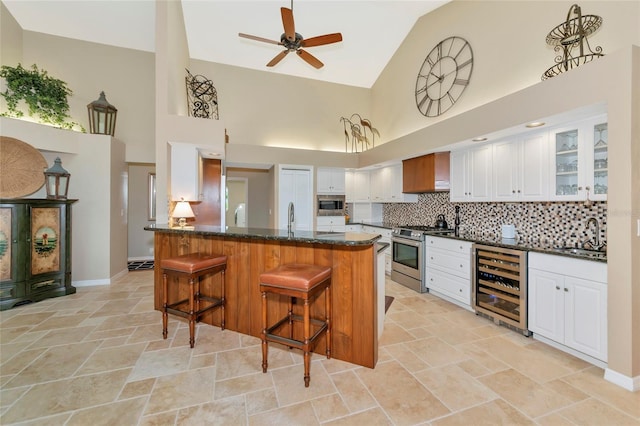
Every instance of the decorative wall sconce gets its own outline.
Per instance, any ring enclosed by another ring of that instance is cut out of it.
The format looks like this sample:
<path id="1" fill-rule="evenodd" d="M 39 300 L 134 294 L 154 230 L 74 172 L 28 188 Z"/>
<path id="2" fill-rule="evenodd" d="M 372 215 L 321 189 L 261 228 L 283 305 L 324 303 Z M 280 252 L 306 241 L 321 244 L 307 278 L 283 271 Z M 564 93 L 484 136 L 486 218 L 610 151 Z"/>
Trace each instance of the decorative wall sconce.
<path id="1" fill-rule="evenodd" d="M 89 117 L 90 133 L 93 134 L 102 134 L 114 136 L 117 114 L 117 109 L 106 100 L 104 90 L 100 94 L 99 99 L 94 101 L 87 105 Z"/>
<path id="2" fill-rule="evenodd" d="M 61 165 L 61 160 L 58 156 L 54 161 L 54 165 L 50 168 L 44 171 L 47 196 L 48 199 L 67 199 L 68 188 L 69 184 L 70 176 L 69 172 L 64 169 Z"/>
<path id="3" fill-rule="evenodd" d="M 187 220 L 185 219 L 195 217 L 192 209 L 188 201 L 186 201 L 182 197 L 181 201 L 177 202 L 173 211 L 172 217 L 178 219 L 178 225 L 180 228 L 187 229 L 192 227 L 186 227 Z"/>
<path id="4" fill-rule="evenodd" d="M 343 117 L 340 118 L 344 125 L 345 143 L 345 152 L 349 152 L 349 142 L 351 142 L 351 152 L 353 153 L 362 152 L 370 148 L 375 147 L 375 136 L 381 137 L 377 129 L 373 128 L 370 120 L 366 119 L 363 119 L 359 114 L 355 113 L 349 118 Z M 370 142 L 367 133 L 367 128 L 372 135 L 371 143 L 371 147 L 369 146 Z M 358 144 L 361 144 L 360 151 L 358 151 Z M 347 129 L 347 124 L 349 128 L 349 132 Z M 355 120 L 356 117 L 358 121 Z"/>
<path id="5" fill-rule="evenodd" d="M 589 62 L 604 55 L 600 46 L 598 46 L 592 51 L 586 38 L 594 33 L 601 25 L 603 20 L 600 16 L 592 15 L 582 15 L 580 7 L 575 3 L 570 8 L 565 22 L 557 26 L 547 35 L 546 41 L 548 45 L 555 46 L 554 52 L 562 52 L 562 56 L 556 56 L 555 60 L 556 64 L 545 71 L 542 76 L 542 80 L 550 78 Z M 573 53 L 577 48 L 578 54 Z M 576 17 L 571 18 L 573 13 Z"/>
<path id="6" fill-rule="evenodd" d="M 212 81 L 201 75 L 192 75 L 187 68 L 186 84 L 188 105 L 188 111 L 189 115 L 198 118 L 219 119 L 217 93 Z"/>

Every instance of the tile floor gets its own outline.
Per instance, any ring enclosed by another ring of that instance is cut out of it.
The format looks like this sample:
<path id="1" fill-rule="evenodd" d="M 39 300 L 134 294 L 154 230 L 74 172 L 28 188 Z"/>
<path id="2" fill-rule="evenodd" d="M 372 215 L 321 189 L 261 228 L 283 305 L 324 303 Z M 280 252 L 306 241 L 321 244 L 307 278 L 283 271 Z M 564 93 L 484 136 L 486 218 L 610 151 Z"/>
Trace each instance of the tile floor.
<path id="1" fill-rule="evenodd" d="M 196 348 L 188 348 L 188 329 L 183 321 L 171 320 L 168 340 L 161 340 L 161 314 L 152 308 L 153 271 L 135 271 L 110 286 L 83 287 L 74 295 L 44 301 L 0 313 L 0 424 L 40 425 L 203 425 L 208 424 L 253 425 L 474 425 L 478 424 L 601 425 L 640 425 L 640 393 L 630 393 L 604 380 L 602 370 L 428 294 L 420 295 L 388 280 L 386 293 L 396 297 L 387 314 L 376 369 L 370 369 L 316 355 L 312 356 L 311 387 L 303 388 L 301 356 L 294 351 L 271 349 L 269 373 L 262 374 L 259 339 L 205 325 L 197 326 Z"/>

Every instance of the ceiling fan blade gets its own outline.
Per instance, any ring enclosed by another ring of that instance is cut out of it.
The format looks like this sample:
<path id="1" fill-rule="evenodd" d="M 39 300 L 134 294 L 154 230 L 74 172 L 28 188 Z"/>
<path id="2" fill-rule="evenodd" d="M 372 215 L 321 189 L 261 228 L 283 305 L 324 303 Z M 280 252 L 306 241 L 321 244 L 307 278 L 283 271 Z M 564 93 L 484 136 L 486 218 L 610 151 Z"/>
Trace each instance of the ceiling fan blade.
<path id="1" fill-rule="evenodd" d="M 341 33 L 331 33 L 333 34 L 328 34 L 307 39 L 304 39 L 301 43 L 301 47 L 310 47 L 324 45 L 343 41 Z"/>
<path id="2" fill-rule="evenodd" d="M 237 34 L 243 38 L 259 41 L 272 44 L 281 45 L 281 42 L 268 39 L 260 37 L 242 33 Z"/>
<path id="3" fill-rule="evenodd" d="M 268 67 L 272 67 L 279 63 L 289 52 L 289 50 L 284 50 L 273 58 L 266 66 Z"/>
<path id="4" fill-rule="evenodd" d="M 293 13 L 291 9 L 286 8 L 282 7 L 281 9 L 281 13 L 285 37 L 290 41 L 295 41 L 296 37 L 295 32 L 295 27 Z"/>
<path id="5" fill-rule="evenodd" d="M 315 57 L 309 53 L 304 50 L 300 49 L 299 48 L 296 52 L 301 58 L 314 67 L 318 69 L 323 67 L 324 64 Z"/>

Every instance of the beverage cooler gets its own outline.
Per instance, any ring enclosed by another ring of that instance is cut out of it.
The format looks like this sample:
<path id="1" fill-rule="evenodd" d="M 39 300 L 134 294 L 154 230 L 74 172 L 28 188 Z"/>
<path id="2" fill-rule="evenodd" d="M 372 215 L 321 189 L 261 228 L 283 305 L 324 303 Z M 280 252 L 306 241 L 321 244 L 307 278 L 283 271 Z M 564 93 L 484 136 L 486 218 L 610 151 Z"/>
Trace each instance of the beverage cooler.
<path id="1" fill-rule="evenodd" d="M 498 324 L 509 326 L 521 332 L 528 337 L 531 333 L 527 329 L 527 252 L 525 251 L 484 245 L 473 244 L 472 305 L 476 312 L 491 318 Z"/>

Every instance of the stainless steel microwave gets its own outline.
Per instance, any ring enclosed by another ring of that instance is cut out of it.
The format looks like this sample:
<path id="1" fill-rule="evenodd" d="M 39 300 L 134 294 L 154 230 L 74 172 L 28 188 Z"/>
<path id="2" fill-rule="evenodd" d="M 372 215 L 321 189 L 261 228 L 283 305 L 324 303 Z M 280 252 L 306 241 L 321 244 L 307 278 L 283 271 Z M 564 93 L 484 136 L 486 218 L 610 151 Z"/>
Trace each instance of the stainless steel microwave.
<path id="1" fill-rule="evenodd" d="M 343 216 L 345 213 L 345 195 L 317 195 L 317 216 Z"/>

